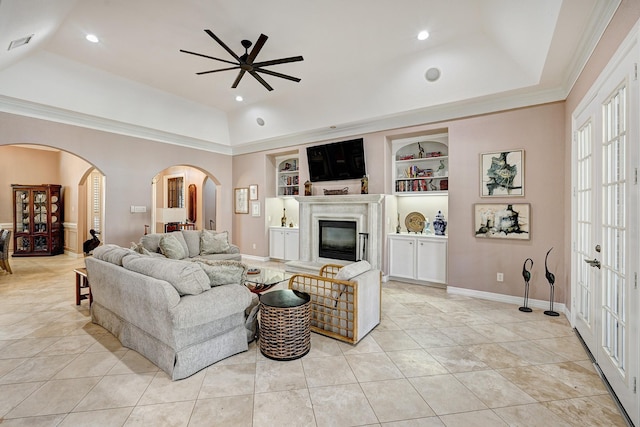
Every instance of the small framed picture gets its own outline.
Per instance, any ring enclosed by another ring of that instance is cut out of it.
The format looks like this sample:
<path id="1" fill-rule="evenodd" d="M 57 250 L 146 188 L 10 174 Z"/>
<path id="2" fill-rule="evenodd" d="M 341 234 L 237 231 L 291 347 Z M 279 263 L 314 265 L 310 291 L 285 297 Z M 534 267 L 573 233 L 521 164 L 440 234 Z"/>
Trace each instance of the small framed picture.
<path id="1" fill-rule="evenodd" d="M 249 214 L 248 193 L 249 192 L 248 188 L 235 188 L 234 191 L 234 210 L 236 214 Z"/>
<path id="2" fill-rule="evenodd" d="M 524 196 L 524 150 L 518 149 L 486 153 L 482 153 L 480 157 L 480 193 L 481 197 L 513 197 Z"/>
<path id="3" fill-rule="evenodd" d="M 475 237 L 481 238 L 504 239 L 529 240 L 531 231 L 531 211 L 530 204 L 526 203 L 516 203 L 512 204 L 496 203 L 474 204 L 474 231 Z"/>
<path id="4" fill-rule="evenodd" d="M 253 184 L 249 186 L 249 200 L 258 200 L 258 186 L 257 184 Z"/>
<path id="5" fill-rule="evenodd" d="M 259 201 L 251 201 L 251 215 L 254 217 L 260 217 L 261 213 L 261 206 Z"/>

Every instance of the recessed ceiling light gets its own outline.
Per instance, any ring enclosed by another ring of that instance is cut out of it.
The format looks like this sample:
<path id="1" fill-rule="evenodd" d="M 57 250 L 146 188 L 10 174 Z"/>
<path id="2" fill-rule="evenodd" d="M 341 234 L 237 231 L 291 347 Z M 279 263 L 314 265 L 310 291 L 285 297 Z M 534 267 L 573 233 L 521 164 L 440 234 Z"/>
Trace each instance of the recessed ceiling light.
<path id="1" fill-rule="evenodd" d="M 90 42 L 94 43 L 98 43 L 99 41 L 98 37 L 96 35 L 92 34 L 87 34 L 85 38 Z"/>
<path id="2" fill-rule="evenodd" d="M 426 40 L 429 36 L 429 32 L 425 30 L 419 32 L 417 36 L 418 40 Z"/>
<path id="3" fill-rule="evenodd" d="M 257 124 L 260 126 L 264 126 L 265 122 L 261 117 L 258 117 L 256 120 Z"/>
<path id="4" fill-rule="evenodd" d="M 430 68 L 426 71 L 425 76 L 426 80 L 430 82 L 434 82 L 438 80 L 441 75 L 441 71 L 437 68 L 433 67 L 431 68 Z"/>
<path id="5" fill-rule="evenodd" d="M 241 102 L 243 101 L 243 97 L 239 95 L 238 94 L 235 98 L 236 101 Z"/>

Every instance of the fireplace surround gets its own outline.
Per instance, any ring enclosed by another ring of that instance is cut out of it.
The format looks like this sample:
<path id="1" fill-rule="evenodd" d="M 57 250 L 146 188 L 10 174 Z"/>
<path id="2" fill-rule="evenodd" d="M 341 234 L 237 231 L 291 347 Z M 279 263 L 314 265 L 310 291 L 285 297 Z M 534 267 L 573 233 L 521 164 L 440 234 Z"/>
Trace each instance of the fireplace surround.
<path id="1" fill-rule="evenodd" d="M 382 203 L 385 195 L 368 194 L 368 195 L 307 196 L 299 196 L 294 198 L 299 202 L 299 225 L 300 241 L 299 260 L 286 262 L 286 270 L 292 272 L 317 273 L 322 265 L 329 263 L 346 264 L 351 261 L 321 256 L 319 245 L 320 221 L 334 222 L 340 221 L 355 222 L 356 254 L 353 260 L 360 259 L 362 252 L 360 235 L 364 234 L 368 236 L 366 243 L 366 259 L 371 265 L 373 269 L 382 269 L 383 230 L 382 215 Z"/>

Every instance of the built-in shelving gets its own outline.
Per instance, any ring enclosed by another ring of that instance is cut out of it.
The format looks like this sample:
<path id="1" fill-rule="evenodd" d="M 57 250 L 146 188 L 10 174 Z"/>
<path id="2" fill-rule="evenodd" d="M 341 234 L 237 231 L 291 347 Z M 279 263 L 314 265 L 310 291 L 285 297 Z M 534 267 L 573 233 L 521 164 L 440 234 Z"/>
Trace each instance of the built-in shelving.
<path id="1" fill-rule="evenodd" d="M 396 195 L 448 194 L 449 167 L 448 146 L 444 143 L 426 137 L 421 141 L 393 141 L 394 153 L 393 176 L 392 191 Z"/>
<path id="2" fill-rule="evenodd" d="M 278 162 L 277 179 L 277 196 L 294 196 L 299 195 L 299 162 L 297 157 L 289 157 Z"/>

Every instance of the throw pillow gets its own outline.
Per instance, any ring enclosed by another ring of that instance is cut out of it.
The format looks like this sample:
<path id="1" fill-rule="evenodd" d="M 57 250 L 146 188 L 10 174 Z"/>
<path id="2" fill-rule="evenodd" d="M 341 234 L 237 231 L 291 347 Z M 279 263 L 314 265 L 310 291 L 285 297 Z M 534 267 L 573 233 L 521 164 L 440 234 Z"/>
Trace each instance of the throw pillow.
<path id="1" fill-rule="evenodd" d="M 113 244 L 104 244 L 94 249 L 93 253 L 93 257 L 97 259 L 105 261 L 117 265 L 122 266 L 123 258 L 132 255 L 138 256 L 135 252 L 129 249 L 121 247 L 117 245 Z"/>
<path id="2" fill-rule="evenodd" d="M 177 291 L 181 295 L 197 295 L 210 289 L 208 277 L 200 266 L 186 261 L 173 260 L 164 258 L 136 256 L 137 257 L 126 257 L 123 261 L 124 268 L 159 280 L 163 280 L 171 284 Z"/>
<path id="3" fill-rule="evenodd" d="M 191 261 L 193 261 L 200 265 L 209 278 L 209 283 L 211 287 L 229 284 L 239 284 L 244 285 L 246 279 L 246 275 L 248 267 L 242 262 L 230 260 L 209 260 L 201 258 L 196 258 Z"/>
<path id="4" fill-rule="evenodd" d="M 228 241 L 228 235 L 227 231 L 218 233 L 208 230 L 203 230 L 200 239 L 200 255 L 224 253 L 231 247 Z"/>
<path id="5" fill-rule="evenodd" d="M 148 250 L 140 243 L 131 242 L 131 244 L 130 249 L 139 254 L 144 255 L 151 255 L 152 253 Z"/>
<path id="6" fill-rule="evenodd" d="M 335 277 L 338 280 L 350 280 L 354 277 L 359 275 L 371 269 L 370 263 L 365 260 L 363 260 L 345 266 L 341 268 L 338 272 Z"/>
<path id="7" fill-rule="evenodd" d="M 187 255 L 182 245 L 174 235 L 168 234 L 161 237 L 159 245 L 161 252 L 165 257 L 172 259 L 184 259 Z"/>

